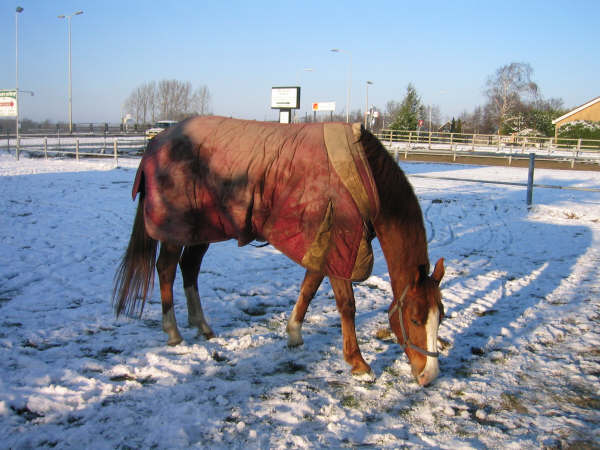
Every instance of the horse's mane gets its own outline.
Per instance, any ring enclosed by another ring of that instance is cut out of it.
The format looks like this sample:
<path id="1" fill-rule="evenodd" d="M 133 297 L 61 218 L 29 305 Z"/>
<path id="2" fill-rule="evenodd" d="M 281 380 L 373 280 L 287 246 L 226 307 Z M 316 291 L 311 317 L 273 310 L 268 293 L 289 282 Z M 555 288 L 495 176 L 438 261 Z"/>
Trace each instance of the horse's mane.
<path id="1" fill-rule="evenodd" d="M 390 219 L 394 218 L 404 221 L 418 220 L 422 225 L 422 215 L 417 198 L 405 174 L 381 143 L 370 131 L 363 129 L 359 140 L 363 147 L 376 184 L 380 201 L 380 213 Z"/>

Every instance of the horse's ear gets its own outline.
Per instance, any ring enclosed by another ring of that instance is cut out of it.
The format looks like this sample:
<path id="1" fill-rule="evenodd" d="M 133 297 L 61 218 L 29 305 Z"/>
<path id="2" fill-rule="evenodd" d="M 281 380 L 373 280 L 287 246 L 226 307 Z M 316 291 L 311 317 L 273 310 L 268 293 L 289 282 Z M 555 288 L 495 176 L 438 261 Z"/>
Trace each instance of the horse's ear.
<path id="1" fill-rule="evenodd" d="M 444 262 L 444 260 L 445 259 L 441 258 L 436 262 L 434 270 L 431 277 L 439 285 L 445 273 Z"/>

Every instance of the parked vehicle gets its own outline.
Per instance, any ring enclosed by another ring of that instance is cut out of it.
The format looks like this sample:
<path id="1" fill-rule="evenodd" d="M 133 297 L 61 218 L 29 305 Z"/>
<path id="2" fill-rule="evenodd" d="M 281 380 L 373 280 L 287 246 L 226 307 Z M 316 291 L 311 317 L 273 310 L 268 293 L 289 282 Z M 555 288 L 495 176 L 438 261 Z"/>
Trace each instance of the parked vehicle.
<path id="1" fill-rule="evenodd" d="M 178 121 L 168 120 L 162 120 L 155 122 L 154 126 L 145 132 L 146 139 L 149 140 L 164 130 L 176 124 Z"/>

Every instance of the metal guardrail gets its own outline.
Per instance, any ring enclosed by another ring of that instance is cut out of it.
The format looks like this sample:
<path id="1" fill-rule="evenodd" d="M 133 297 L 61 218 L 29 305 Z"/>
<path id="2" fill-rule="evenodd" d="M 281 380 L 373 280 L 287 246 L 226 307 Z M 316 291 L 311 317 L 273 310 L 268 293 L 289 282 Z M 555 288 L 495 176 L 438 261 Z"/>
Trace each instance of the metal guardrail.
<path id="1" fill-rule="evenodd" d="M 575 139 L 522 136 L 514 136 L 453 133 L 403 130 L 383 130 L 376 134 L 381 142 L 398 158 L 401 151 L 406 159 L 409 153 L 436 156 L 451 156 L 453 160 L 461 156 L 493 158 L 502 158 L 507 159 L 510 166 L 513 158 L 526 158 L 531 153 L 535 153 L 537 158 L 541 159 L 562 160 L 570 161 L 572 168 L 576 162 L 590 162 L 600 164 L 600 140 Z"/>
<path id="2" fill-rule="evenodd" d="M 82 134 L 80 135 L 58 136 L 35 136 L 27 135 L 20 137 L 18 142 L 14 139 L 0 140 L 0 149 L 5 149 L 11 153 L 13 152 L 18 160 L 21 152 L 26 152 L 34 154 L 43 154 L 46 159 L 50 156 L 68 156 L 77 158 L 84 157 L 113 157 L 117 162 L 118 156 L 132 156 L 142 154 L 146 146 L 147 142 L 144 136 L 97 136 Z"/>

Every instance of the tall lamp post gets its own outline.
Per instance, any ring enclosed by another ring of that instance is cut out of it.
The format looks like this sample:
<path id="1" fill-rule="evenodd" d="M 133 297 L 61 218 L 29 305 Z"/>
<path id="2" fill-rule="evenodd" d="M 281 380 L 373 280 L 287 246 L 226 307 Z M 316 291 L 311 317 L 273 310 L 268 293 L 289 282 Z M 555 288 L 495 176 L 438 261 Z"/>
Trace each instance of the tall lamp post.
<path id="1" fill-rule="evenodd" d="M 68 27 L 68 96 L 69 118 L 69 132 L 72 133 L 72 90 L 71 83 L 72 79 L 71 74 L 71 17 L 83 14 L 83 10 L 79 10 L 70 15 L 59 15 L 58 18 L 61 19 L 67 19 Z"/>
<path id="2" fill-rule="evenodd" d="M 349 123 L 349 119 L 351 99 L 351 94 L 352 72 L 352 56 L 350 52 L 341 49 L 335 48 L 330 50 L 331 52 L 338 53 L 344 53 L 348 54 L 349 58 L 348 81 L 347 103 L 346 106 L 346 122 Z"/>
<path id="3" fill-rule="evenodd" d="M 306 67 L 300 72 L 298 82 L 298 86 L 301 86 L 301 80 L 303 72 L 314 72 L 314 69 L 311 67 Z M 299 115 L 301 112 L 301 107 L 298 111 Z M 295 121 L 298 119 L 294 118 L 294 122 Z M 295 111 L 294 114 L 295 116 Z M 300 104 L 299 106 L 301 106 Z M 294 111 L 293 109 L 292 111 Z"/>
<path id="4" fill-rule="evenodd" d="M 365 116 L 365 128 L 368 129 L 368 124 L 369 108 L 368 104 L 369 104 L 368 100 L 368 96 L 369 86 L 375 84 L 371 81 L 366 81 L 366 97 Z"/>
<path id="5" fill-rule="evenodd" d="M 16 74 L 15 73 L 16 78 L 15 82 L 16 90 L 15 94 L 16 110 L 16 154 L 17 160 L 19 153 L 19 104 L 18 69 L 18 17 L 20 13 L 24 10 L 21 6 L 17 6 L 15 16 L 15 48 L 16 62 L 15 66 Z"/>

